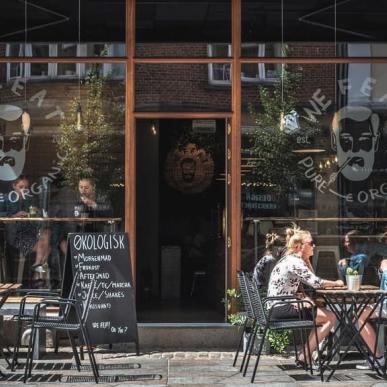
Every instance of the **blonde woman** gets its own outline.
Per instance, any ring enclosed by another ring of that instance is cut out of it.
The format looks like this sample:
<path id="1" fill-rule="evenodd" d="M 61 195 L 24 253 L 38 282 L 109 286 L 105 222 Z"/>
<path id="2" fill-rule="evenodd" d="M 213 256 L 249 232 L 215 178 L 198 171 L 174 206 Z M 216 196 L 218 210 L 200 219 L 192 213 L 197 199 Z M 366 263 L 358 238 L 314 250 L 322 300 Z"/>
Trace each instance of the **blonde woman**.
<path id="1" fill-rule="evenodd" d="M 292 227 L 287 228 L 285 233 L 286 235 L 286 248 L 288 248 L 290 240 L 293 236 L 295 233 L 303 231 L 301 229 L 301 228 L 294 223 L 292 223 Z M 306 257 L 301 257 L 304 261 L 305 263 L 312 272 L 314 272 L 314 269 L 310 261 L 310 259 L 311 257 L 304 256 Z"/>
<path id="2" fill-rule="evenodd" d="M 296 296 L 301 283 L 306 284 L 314 288 L 322 288 L 332 286 L 343 286 L 342 280 L 332 281 L 317 277 L 306 262 L 313 256 L 314 243 L 310 232 L 298 229 L 291 230 L 288 230 L 287 249 L 284 256 L 278 262 L 274 268 L 271 275 L 268 288 L 268 297 L 283 296 Z M 318 342 L 321 342 L 329 333 L 336 322 L 336 318 L 333 312 L 318 306 L 315 310 L 315 315 L 316 323 L 319 327 L 317 329 Z M 281 304 L 281 300 L 276 300 L 268 303 L 271 320 L 299 319 L 299 311 L 296 304 Z M 316 340 L 314 332 L 311 332 L 308 342 L 312 354 L 317 346 Z M 313 316 L 311 308 L 306 308 L 304 311 L 304 318 L 312 321 Z M 300 363 L 305 363 L 304 353 L 307 353 L 307 349 L 299 354 L 298 357 Z"/>

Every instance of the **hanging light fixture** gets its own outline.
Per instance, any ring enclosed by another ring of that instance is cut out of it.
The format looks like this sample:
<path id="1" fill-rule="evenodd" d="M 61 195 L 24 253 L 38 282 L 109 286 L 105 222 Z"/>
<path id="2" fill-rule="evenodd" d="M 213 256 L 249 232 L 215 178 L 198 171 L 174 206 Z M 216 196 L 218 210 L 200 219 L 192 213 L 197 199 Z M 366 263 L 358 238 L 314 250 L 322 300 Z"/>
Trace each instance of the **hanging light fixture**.
<path id="1" fill-rule="evenodd" d="M 283 131 L 285 126 L 285 116 L 283 111 L 281 109 L 280 116 L 280 130 Z"/>
<path id="2" fill-rule="evenodd" d="M 81 68 L 78 64 L 78 102 L 76 114 L 76 130 L 78 131 L 83 131 L 82 118 L 81 95 Z M 81 35 L 80 37 L 81 32 L 80 28 L 81 8 L 80 0 L 78 0 L 78 48 L 79 50 L 80 45 Z"/>
<path id="3" fill-rule="evenodd" d="M 80 101 L 78 103 L 76 114 L 76 129 L 77 131 L 81 131 L 83 130 L 82 121 L 82 113 Z"/>
<path id="4" fill-rule="evenodd" d="M 25 135 L 28 135 L 30 131 L 31 124 L 31 120 L 30 115 L 28 111 L 27 96 L 27 90 L 26 92 L 27 83 L 26 64 L 24 61 L 24 104 L 22 116 L 22 129 Z M 24 4 L 25 6 L 24 12 L 25 11 L 24 36 L 25 40 L 24 43 L 24 56 L 26 55 L 27 37 L 27 9 L 28 1 L 26 0 Z"/>
<path id="5" fill-rule="evenodd" d="M 151 126 L 151 133 L 155 136 L 157 135 L 157 131 L 155 123 L 153 122 Z"/>

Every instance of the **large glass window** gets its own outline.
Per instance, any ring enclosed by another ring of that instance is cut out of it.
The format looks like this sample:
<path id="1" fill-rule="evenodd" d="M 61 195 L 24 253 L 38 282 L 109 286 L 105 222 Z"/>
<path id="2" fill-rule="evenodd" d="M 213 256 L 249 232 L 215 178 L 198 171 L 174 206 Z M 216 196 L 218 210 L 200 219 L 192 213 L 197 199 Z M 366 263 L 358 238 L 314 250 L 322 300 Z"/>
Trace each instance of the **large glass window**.
<path id="1" fill-rule="evenodd" d="M 33 75 L 35 64 L 31 64 L 29 78 L 2 78 L 0 90 L 0 193 L 1 239 L 2 281 L 21 282 L 26 286 L 60 288 L 66 246 L 66 235 L 73 231 L 110 231 L 114 226 L 116 230 L 124 230 L 124 157 L 125 87 L 122 80 L 104 76 L 103 65 L 95 64 L 83 68 L 82 79 L 51 74 L 51 78 Z M 0 74 L 6 74 L 5 70 L 14 68 L 12 64 L 2 64 L 0 68 Z M 41 69 L 61 68 L 59 63 L 41 65 Z M 66 71 L 80 68 L 80 63 L 69 63 Z M 103 218 L 99 222 L 94 218 Z"/>
<path id="2" fill-rule="evenodd" d="M 313 262 L 318 274 L 326 278 L 333 278 L 338 275 L 336 264 L 338 259 L 349 254 L 343 247 L 342 238 L 345 233 L 353 229 L 359 230 L 365 240 L 375 243 L 385 230 L 387 192 L 385 184 L 386 176 L 385 120 L 387 113 L 383 102 L 387 95 L 386 64 L 362 64 L 314 65 L 283 65 L 280 82 L 270 85 L 242 85 L 243 95 L 243 110 L 241 131 L 242 149 L 242 208 L 244 221 L 242 266 L 249 270 L 264 251 L 264 236 L 268 231 L 284 232 L 284 227 L 295 221 L 312 232 L 317 247 Z M 377 266 L 378 255 L 372 257 L 372 264 Z"/>
<path id="3" fill-rule="evenodd" d="M 117 0 L 108 2 L 88 0 L 69 0 L 61 2 L 53 1 L 28 2 L 8 0 L 1 0 L 0 5 L 0 42 L 23 42 L 27 39 L 27 43 L 40 42 L 44 43 L 71 42 L 125 42 L 125 0 Z M 25 31 L 27 25 L 27 34 Z"/>
<path id="4" fill-rule="evenodd" d="M 136 57 L 162 56 L 177 57 L 188 56 L 192 57 L 217 56 L 228 56 L 227 52 L 214 50 L 211 54 L 207 50 L 207 44 L 219 43 L 230 44 L 231 40 L 231 0 L 207 1 L 161 1 L 137 0 L 136 5 Z"/>
<path id="5" fill-rule="evenodd" d="M 258 56 L 295 56 L 299 57 L 314 56 L 335 56 L 334 10 L 334 0 L 318 1 L 312 1 L 301 5 L 294 2 L 283 2 L 279 0 L 269 2 L 261 1 L 242 0 L 242 45 L 250 43 L 260 44 L 264 43 L 268 46 L 264 52 L 250 50 L 242 51 L 242 55 L 251 57 Z M 273 43 L 282 44 L 279 49 L 271 49 Z"/>

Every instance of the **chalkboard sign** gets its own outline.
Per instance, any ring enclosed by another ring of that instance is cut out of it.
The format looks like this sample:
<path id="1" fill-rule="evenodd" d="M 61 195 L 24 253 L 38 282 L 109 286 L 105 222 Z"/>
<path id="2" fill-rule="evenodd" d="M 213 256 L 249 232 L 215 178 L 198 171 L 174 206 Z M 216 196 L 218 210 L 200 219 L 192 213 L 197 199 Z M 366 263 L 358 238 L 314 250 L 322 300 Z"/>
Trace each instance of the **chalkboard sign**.
<path id="1" fill-rule="evenodd" d="M 94 294 L 90 307 L 87 322 L 87 327 L 90 338 L 91 344 L 109 344 L 135 342 L 138 351 L 138 336 L 135 303 L 135 292 L 133 287 L 128 238 L 127 233 L 71 233 L 68 237 L 68 246 L 62 292 L 66 297 L 71 286 L 73 273 L 78 272 L 78 282 L 76 290 L 76 298 L 85 299 L 91 281 L 95 278 L 96 282 Z"/>

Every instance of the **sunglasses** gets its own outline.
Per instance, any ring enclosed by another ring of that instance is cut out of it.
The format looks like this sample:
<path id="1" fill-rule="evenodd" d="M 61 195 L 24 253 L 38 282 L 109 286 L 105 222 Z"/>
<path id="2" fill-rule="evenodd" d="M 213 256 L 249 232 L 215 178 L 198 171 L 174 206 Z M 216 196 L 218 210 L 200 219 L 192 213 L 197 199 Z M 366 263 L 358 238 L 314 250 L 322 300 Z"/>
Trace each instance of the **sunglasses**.
<path id="1" fill-rule="evenodd" d="M 315 246 L 315 242 L 313 240 L 308 242 L 302 243 L 305 244 L 306 244 L 312 247 Z"/>

